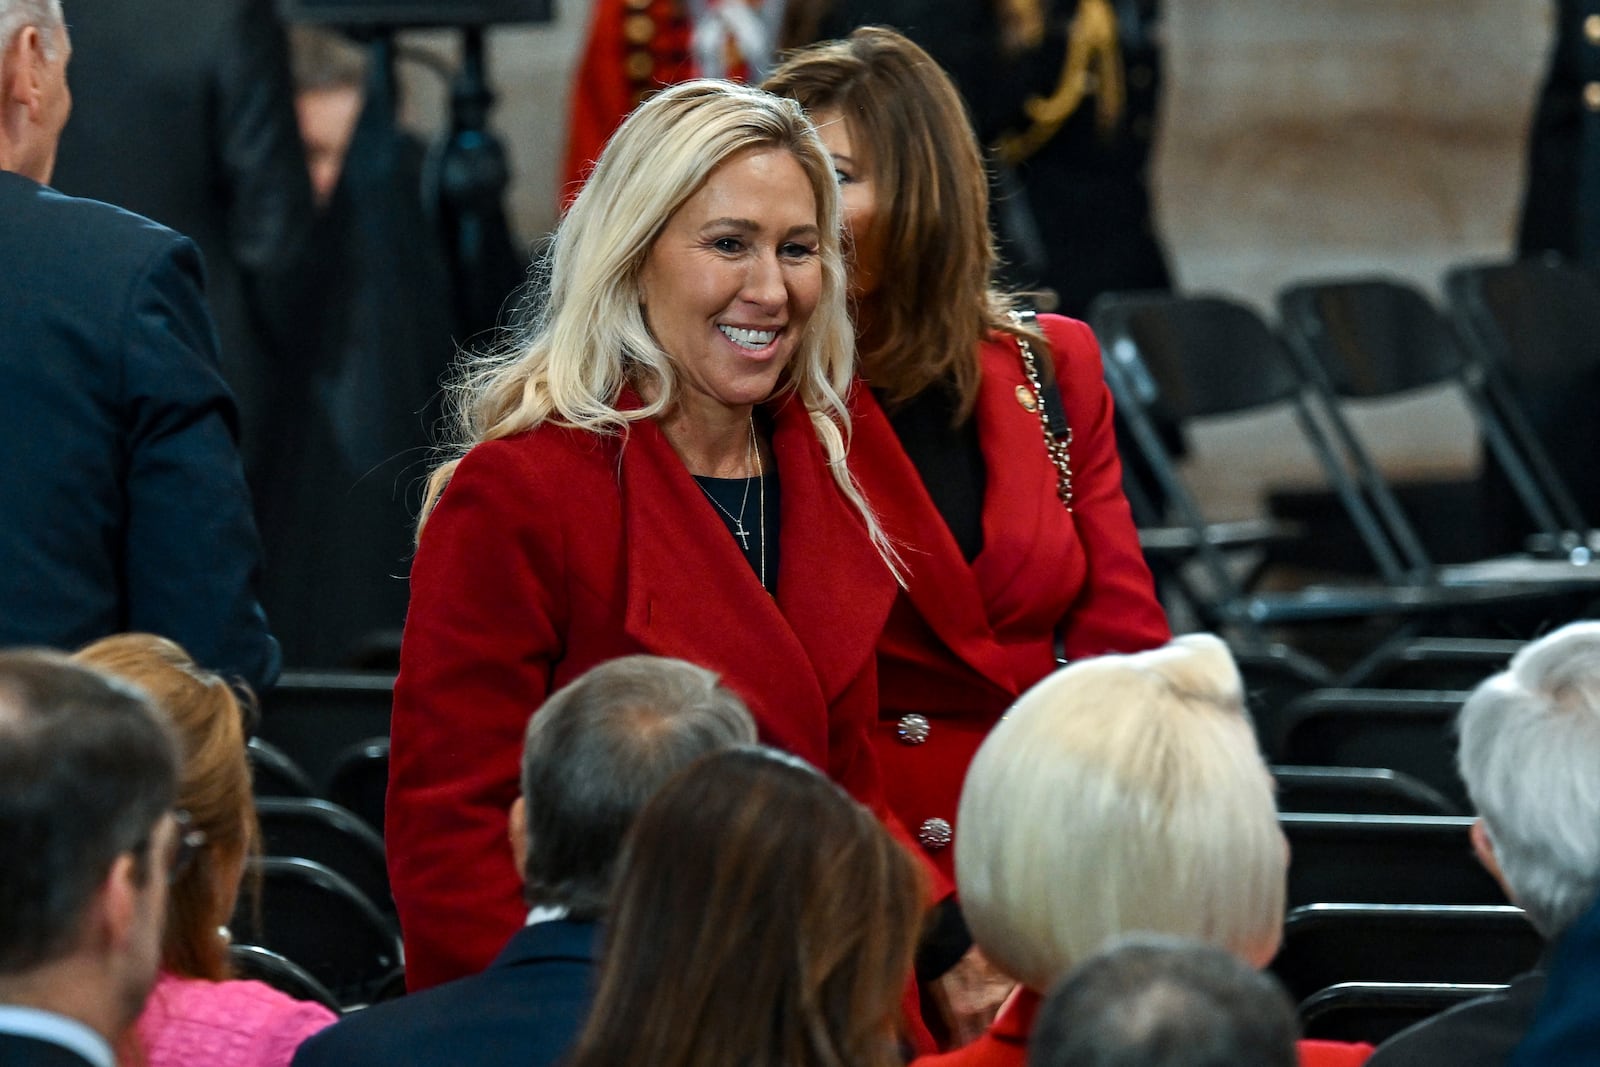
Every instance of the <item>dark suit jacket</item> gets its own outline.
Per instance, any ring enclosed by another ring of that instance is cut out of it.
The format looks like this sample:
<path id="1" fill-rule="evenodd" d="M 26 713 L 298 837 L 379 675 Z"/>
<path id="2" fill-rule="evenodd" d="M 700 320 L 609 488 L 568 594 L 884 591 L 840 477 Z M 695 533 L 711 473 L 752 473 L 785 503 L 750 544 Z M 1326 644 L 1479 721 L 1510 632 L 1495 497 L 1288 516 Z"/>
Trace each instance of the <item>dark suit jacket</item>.
<path id="1" fill-rule="evenodd" d="M 1600 16 L 1600 0 L 1553 0 L 1558 25 L 1545 80 L 1539 96 L 1529 137 L 1526 184 L 1517 246 L 1523 255 L 1553 250 L 1592 266 L 1600 265 L 1600 111 L 1584 101 L 1589 86 L 1600 80 L 1600 39 L 1589 36 L 1589 21 Z"/>
<path id="2" fill-rule="evenodd" d="M 557 921 L 521 928 L 485 972 L 362 1010 L 305 1041 L 294 1056 L 295 1067 L 374 1067 L 413 1063 L 430 1067 L 492 1067 L 497 1064 L 537 1067 L 555 1063 L 567 1050 L 588 1016 L 597 964 L 597 927 L 591 923 Z"/>
<path id="3" fill-rule="evenodd" d="M 74 98 L 73 116 L 62 135 L 53 184 L 66 193 L 116 204 L 190 236 L 205 254 L 209 297 L 221 341 L 221 366 L 242 407 L 243 441 L 252 476 L 273 452 L 285 413 L 277 410 L 281 369 L 252 287 L 259 278 L 281 270 L 299 256 L 312 219 L 309 179 L 294 112 L 285 37 L 272 0 L 71 0 L 67 14 L 74 49 L 69 77 Z"/>
<path id="4" fill-rule="evenodd" d="M 0 172 L 0 387 L 8 412 L 0 426 L 0 624 L 0 645 L 31 644 L 71 649 L 98 637 L 127 630 L 152 631 L 182 643 L 202 665 L 261 687 L 275 680 L 280 659 L 254 592 L 260 550 L 236 447 L 234 403 L 217 370 L 215 335 L 203 299 L 199 258 L 192 243 L 162 226 L 105 204 L 66 197 L 16 174 Z"/>
<path id="5" fill-rule="evenodd" d="M 1534 971 L 1517 977 L 1505 991 L 1474 999 L 1406 1029 L 1380 1045 L 1369 1062 L 1370 1067 L 1502 1067 L 1530 1025 L 1545 989 L 1546 979 L 1543 971 Z"/>
<path id="6" fill-rule="evenodd" d="M 747 702 L 763 739 L 820 767 L 860 801 L 887 815 L 870 739 L 878 698 L 874 646 L 895 595 L 894 579 L 829 473 L 811 421 L 798 401 L 788 400 L 773 412 L 772 446 L 781 489 L 781 552 L 775 595 L 769 595 L 655 421 L 633 422 L 624 438 L 551 425 L 476 446 L 459 465 L 424 530 L 412 573 L 412 594 L 395 691 L 386 838 L 393 889 L 405 937 L 408 984 L 422 988 L 481 969 L 521 919 L 520 886 L 505 840 L 507 811 L 518 792 L 519 755 L 528 717 L 550 693 L 599 663 L 635 652 L 683 658 L 714 671 Z"/>
<path id="7" fill-rule="evenodd" d="M 67 1048 L 50 1042 L 6 1033 L 0 1033 L 0 1063 L 8 1067 L 89 1067 L 90 1062 Z"/>
<path id="8" fill-rule="evenodd" d="M 1527 1032 L 1527 1036 L 1507 1062 L 1508 1067 L 1585 1067 L 1595 1063 L 1600 1044 L 1600 900 L 1558 940 L 1548 974 L 1547 991 Z"/>

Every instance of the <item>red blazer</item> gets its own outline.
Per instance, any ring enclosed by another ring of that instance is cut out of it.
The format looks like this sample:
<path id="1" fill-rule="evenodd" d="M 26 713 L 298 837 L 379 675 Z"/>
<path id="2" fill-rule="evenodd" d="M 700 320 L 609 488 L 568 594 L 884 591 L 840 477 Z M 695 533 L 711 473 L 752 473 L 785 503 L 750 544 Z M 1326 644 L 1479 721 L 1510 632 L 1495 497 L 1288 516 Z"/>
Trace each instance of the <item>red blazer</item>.
<path id="1" fill-rule="evenodd" d="M 968 564 L 870 389 L 855 389 L 851 467 L 888 531 L 901 545 L 910 571 L 908 589 L 898 597 L 879 647 L 880 716 L 875 739 L 890 806 L 913 834 L 933 819 L 953 825 L 965 770 L 990 727 L 1019 695 L 1054 669 L 1058 638 L 1068 659 L 1157 647 L 1170 637 L 1126 502 L 1112 424 L 1112 401 L 1102 376 L 1098 345 L 1087 325 L 1051 314 L 1038 320 L 1050 343 L 1070 428 L 1074 505 L 1070 515 L 1056 497 L 1057 472 L 1046 452 L 1039 415 L 1021 406 L 1019 395 L 1032 399 L 1015 339 L 998 335 L 981 346 L 982 378 L 974 416 L 987 473 L 982 552 Z M 930 721 L 926 735 L 901 729 L 902 717 L 915 714 Z M 935 862 L 948 874 L 953 850 L 945 846 L 931 851 Z"/>
<path id="2" fill-rule="evenodd" d="M 1026 1067 L 1028 1040 L 1041 1004 L 1041 996 L 1025 987 L 1019 987 L 1002 1007 L 990 1029 L 970 1045 L 948 1053 L 918 1057 L 912 1061 L 911 1067 Z M 1301 1040 L 1297 1045 L 1300 1067 L 1359 1067 L 1372 1055 L 1372 1045 L 1310 1040 Z"/>
<path id="3" fill-rule="evenodd" d="M 392 885 L 405 937 L 408 983 L 414 990 L 483 969 L 523 921 L 525 910 L 506 839 L 508 807 L 516 797 L 524 727 L 547 694 L 602 661 L 633 652 L 682 657 L 714 671 L 748 702 L 764 741 L 811 761 L 863 802 L 886 814 L 869 735 L 876 712 L 877 686 L 873 648 L 894 597 L 895 584 L 854 511 L 835 488 L 805 410 L 792 400 L 775 411 L 772 445 L 780 478 L 782 529 L 776 596 L 769 596 L 656 424 L 636 422 L 625 439 L 552 426 L 475 447 L 463 460 L 430 518 L 416 556 L 393 714 L 387 840 Z"/>

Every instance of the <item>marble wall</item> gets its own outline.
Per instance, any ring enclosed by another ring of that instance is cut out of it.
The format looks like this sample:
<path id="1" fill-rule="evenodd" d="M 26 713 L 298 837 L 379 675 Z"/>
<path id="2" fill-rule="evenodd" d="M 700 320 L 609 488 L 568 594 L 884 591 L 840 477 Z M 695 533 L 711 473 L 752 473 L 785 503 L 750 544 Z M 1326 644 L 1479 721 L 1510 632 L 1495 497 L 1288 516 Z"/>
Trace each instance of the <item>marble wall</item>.
<path id="1" fill-rule="evenodd" d="M 1297 279 L 1367 272 L 1394 273 L 1436 291 L 1440 272 L 1453 263 L 1508 254 L 1521 185 L 1525 129 L 1553 27 L 1552 0 L 1165 0 L 1163 25 L 1169 69 L 1154 172 L 1158 220 L 1184 288 L 1229 293 L 1268 309 L 1277 287 Z M 558 0 L 562 16 L 554 26 L 497 30 L 490 58 L 501 99 L 495 123 L 510 146 L 516 175 L 510 204 L 520 233 L 531 240 L 553 221 L 566 95 L 588 11 L 586 2 Z M 1196 475 L 1219 512 L 1239 515 L 1256 510 L 1263 486 L 1317 481 L 1287 419 L 1268 416 L 1216 427 L 1198 439 Z M 1477 463 L 1469 418 L 1449 395 L 1426 395 L 1362 414 L 1387 468 L 1402 476 L 1458 475 Z M 435 124 L 443 100 L 425 90 L 418 93 L 419 122 Z M 447 38 L 423 42 L 448 51 Z"/>

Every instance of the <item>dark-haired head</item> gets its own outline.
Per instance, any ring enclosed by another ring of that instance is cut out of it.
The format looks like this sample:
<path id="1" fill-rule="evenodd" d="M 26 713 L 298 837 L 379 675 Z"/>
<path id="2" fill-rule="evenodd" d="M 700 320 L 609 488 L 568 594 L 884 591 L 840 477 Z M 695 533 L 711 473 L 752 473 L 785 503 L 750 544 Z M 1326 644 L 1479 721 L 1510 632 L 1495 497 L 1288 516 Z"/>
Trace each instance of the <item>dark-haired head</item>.
<path id="1" fill-rule="evenodd" d="M 810 767 L 781 754 L 751 746 L 706 756 L 669 782 L 644 809 L 630 834 L 619 877 L 601 984 L 592 1016 L 571 1062 L 574 1067 L 793 1067 L 797 1065 L 883 1067 L 899 1063 L 894 1030 L 924 906 L 920 869 L 871 814 Z"/>
<path id="2" fill-rule="evenodd" d="M 847 126 L 856 166 L 871 177 L 876 206 L 868 233 L 854 232 L 862 359 L 865 376 L 894 402 L 906 400 L 937 382 L 957 392 L 963 413 L 971 411 L 978 387 L 977 344 L 990 330 L 1010 328 L 1003 314 L 1007 302 L 990 288 L 996 257 L 988 219 L 988 185 L 983 157 L 960 96 L 950 78 L 922 48 L 894 30 L 865 26 L 842 40 L 826 42 L 791 53 L 763 84 L 769 91 L 796 99 L 818 125 L 840 121 Z M 864 262 L 877 277 L 864 293 L 859 274 Z"/>
<path id="3" fill-rule="evenodd" d="M 137 690 L 74 663 L 54 652 L 0 652 L 0 884 L 0 980 L 52 963 L 76 949 L 85 912 L 120 856 L 131 853 L 138 878 L 149 878 L 154 830 L 174 803 L 178 769 L 177 748 L 165 723 Z"/>
<path id="4" fill-rule="evenodd" d="M 1029 1044 L 1028 1067 L 1295 1067 L 1297 1024 L 1293 1006 L 1277 981 L 1221 949 L 1196 942 L 1155 935 L 1139 935 L 1108 948 L 1073 971 L 1042 1004 Z"/>
<path id="5" fill-rule="evenodd" d="M 756 741 L 756 727 L 742 701 L 711 672 L 681 660 L 635 654 L 598 665 L 552 695 L 532 718 L 526 732 L 522 769 L 522 796 L 512 814 L 513 834 L 520 832 L 525 849 L 523 872 L 529 903 L 566 908 L 573 919 L 597 919 L 606 909 L 623 838 L 642 807 L 666 781 L 697 758 L 717 750 Z"/>

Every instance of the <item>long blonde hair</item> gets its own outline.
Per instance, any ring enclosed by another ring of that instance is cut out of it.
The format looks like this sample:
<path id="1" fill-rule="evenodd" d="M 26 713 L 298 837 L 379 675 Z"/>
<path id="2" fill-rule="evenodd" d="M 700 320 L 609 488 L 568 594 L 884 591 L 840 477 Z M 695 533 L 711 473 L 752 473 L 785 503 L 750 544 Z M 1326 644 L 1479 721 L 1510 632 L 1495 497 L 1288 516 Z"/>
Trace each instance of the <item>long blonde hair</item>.
<path id="1" fill-rule="evenodd" d="M 751 87 L 706 79 L 674 85 L 641 104 L 614 134 L 585 185 L 559 225 L 509 345 L 470 361 L 449 396 L 458 438 L 428 481 L 418 534 L 463 454 L 473 445 L 534 429 L 548 421 L 601 433 L 623 433 L 631 421 L 659 418 L 673 409 L 679 387 L 677 366 L 649 332 L 639 300 L 639 275 L 655 240 L 675 213 L 722 163 L 747 150 L 778 147 L 794 155 L 810 182 L 818 212 L 823 294 L 775 396 L 794 392 L 807 411 L 838 487 L 858 512 L 880 553 L 894 569 L 898 560 L 845 463 L 850 424 L 845 398 L 855 373 L 853 330 L 847 314 L 839 233 L 840 209 L 832 162 L 797 104 Z M 624 385 L 632 384 L 647 401 L 626 411 L 617 405 Z"/>

